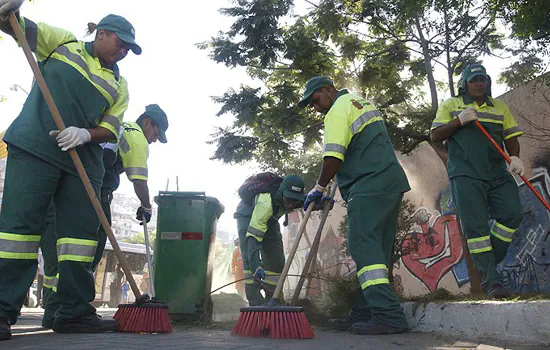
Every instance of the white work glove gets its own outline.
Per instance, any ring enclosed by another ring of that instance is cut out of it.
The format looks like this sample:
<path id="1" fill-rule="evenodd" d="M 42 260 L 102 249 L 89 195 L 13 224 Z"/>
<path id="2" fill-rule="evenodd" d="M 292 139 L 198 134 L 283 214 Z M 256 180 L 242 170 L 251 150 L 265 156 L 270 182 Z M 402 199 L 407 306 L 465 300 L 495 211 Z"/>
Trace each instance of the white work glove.
<path id="1" fill-rule="evenodd" d="M 50 131 L 49 135 L 55 137 L 58 143 L 58 145 L 63 151 L 67 151 L 71 149 L 86 143 L 90 142 L 91 138 L 89 131 L 83 128 L 79 128 L 71 126 L 63 130 L 64 131 L 54 130 Z"/>
<path id="2" fill-rule="evenodd" d="M 0 17 L 4 20 L 6 20 L 9 11 L 13 11 L 15 12 L 21 7 L 24 2 L 24 0 L 0 0 Z"/>
<path id="3" fill-rule="evenodd" d="M 458 116 L 459 119 L 462 125 L 465 125 L 469 123 L 478 119 L 476 111 L 476 109 L 472 107 L 471 107 L 462 111 Z"/>
<path id="4" fill-rule="evenodd" d="M 524 167 L 523 163 L 518 157 L 514 156 L 510 157 L 511 162 L 508 165 L 508 170 L 510 173 L 517 174 L 521 176 L 525 175 L 524 174 Z"/>

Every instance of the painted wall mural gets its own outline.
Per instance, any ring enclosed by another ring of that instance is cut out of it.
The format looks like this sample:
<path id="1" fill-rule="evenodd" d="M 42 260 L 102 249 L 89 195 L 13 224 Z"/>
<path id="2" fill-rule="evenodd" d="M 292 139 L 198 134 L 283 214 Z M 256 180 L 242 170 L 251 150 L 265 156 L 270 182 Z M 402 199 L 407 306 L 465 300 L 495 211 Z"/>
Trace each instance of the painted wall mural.
<path id="1" fill-rule="evenodd" d="M 504 260 L 498 268 L 504 280 L 505 286 L 521 293 L 531 293 L 550 292 L 550 214 L 526 185 L 522 184 L 519 189 L 523 208 L 523 218 L 521 224 Z M 550 201 L 550 178 L 546 169 L 539 169 L 539 173 L 529 180 L 546 201 Z"/>

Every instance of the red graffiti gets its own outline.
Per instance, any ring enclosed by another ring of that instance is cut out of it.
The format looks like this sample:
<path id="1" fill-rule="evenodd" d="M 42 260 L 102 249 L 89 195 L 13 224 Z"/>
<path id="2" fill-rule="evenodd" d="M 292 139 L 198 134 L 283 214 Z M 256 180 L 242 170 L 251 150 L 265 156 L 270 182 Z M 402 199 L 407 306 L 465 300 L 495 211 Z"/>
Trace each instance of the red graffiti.
<path id="1" fill-rule="evenodd" d="M 435 211 L 433 216 L 424 208 L 420 208 L 414 215 L 417 223 L 407 235 L 401 246 L 403 264 L 407 269 L 431 291 L 436 290 L 439 282 L 444 275 L 462 258 L 463 250 L 458 223 L 454 214 L 446 215 L 441 215 Z"/>

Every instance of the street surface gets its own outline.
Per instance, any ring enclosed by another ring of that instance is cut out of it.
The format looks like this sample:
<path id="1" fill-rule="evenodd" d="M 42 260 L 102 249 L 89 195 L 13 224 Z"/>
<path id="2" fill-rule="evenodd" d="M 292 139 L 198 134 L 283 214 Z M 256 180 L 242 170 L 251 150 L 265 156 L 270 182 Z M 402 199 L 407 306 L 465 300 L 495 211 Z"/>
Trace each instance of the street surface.
<path id="1" fill-rule="evenodd" d="M 22 310 L 22 315 L 17 324 L 13 326 L 13 336 L 12 340 L 0 342 L 0 349 L 31 349 L 52 350 L 75 349 L 83 350 L 90 349 L 297 349 L 303 350 L 336 349 L 374 349 L 378 350 L 395 349 L 403 350 L 414 349 L 447 349 L 451 350 L 466 349 L 488 350 L 507 349 L 543 349 L 538 347 L 524 345 L 499 343 L 494 341 L 476 341 L 440 336 L 433 334 L 412 332 L 408 333 L 388 336 L 359 336 L 349 333 L 315 329 L 315 338 L 310 340 L 286 340 L 234 337 L 230 335 L 233 322 L 213 324 L 207 327 L 176 325 L 172 334 L 165 335 L 157 334 L 152 335 L 146 334 L 109 333 L 99 334 L 58 334 L 40 327 L 42 309 L 34 308 L 27 308 Z M 104 317 L 112 317 L 116 309 L 98 309 Z"/>

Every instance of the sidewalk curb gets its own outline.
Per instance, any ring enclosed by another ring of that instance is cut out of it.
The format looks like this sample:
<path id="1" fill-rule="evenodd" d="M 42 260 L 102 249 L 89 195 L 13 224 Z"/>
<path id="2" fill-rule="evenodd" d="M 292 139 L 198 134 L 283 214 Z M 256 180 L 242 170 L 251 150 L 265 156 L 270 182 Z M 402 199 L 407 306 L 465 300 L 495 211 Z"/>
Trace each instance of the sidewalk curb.
<path id="1" fill-rule="evenodd" d="M 410 326 L 416 331 L 425 332 L 435 332 L 446 335 L 450 335 L 477 339 L 484 338 L 526 343 L 536 345 L 550 345 L 550 301 L 511 302 L 507 301 L 476 301 L 474 302 L 462 302 L 430 303 L 426 304 L 409 302 L 402 304 Z"/>

